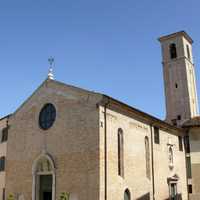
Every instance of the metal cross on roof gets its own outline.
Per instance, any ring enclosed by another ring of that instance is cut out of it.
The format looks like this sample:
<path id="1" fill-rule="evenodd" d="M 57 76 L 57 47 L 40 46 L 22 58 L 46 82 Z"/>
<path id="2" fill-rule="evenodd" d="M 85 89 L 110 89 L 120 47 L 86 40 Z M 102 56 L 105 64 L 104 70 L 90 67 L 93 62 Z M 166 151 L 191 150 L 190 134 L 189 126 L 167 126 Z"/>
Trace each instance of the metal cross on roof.
<path id="1" fill-rule="evenodd" d="M 52 67 L 54 62 L 54 58 L 52 57 L 51 56 L 48 60 L 49 64 L 50 62 L 50 67 Z"/>

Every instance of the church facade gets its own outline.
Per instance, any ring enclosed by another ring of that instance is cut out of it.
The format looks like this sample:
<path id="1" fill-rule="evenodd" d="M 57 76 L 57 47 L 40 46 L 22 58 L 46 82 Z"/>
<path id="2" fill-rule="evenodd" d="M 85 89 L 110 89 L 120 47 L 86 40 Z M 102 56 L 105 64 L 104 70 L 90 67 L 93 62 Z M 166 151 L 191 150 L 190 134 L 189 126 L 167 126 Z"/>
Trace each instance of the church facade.
<path id="1" fill-rule="evenodd" d="M 28 199 L 37 200 L 123 200 L 163 200 L 167 199 L 176 200 L 200 199 L 200 161 L 199 157 L 200 145 L 198 107 L 194 67 L 192 57 L 192 40 L 186 32 L 183 31 L 159 38 L 162 46 L 167 114 L 166 121 L 161 120 L 106 95 L 89 91 L 62 83 L 54 80 L 52 72 L 36 91 L 11 115 L 5 117 L 0 120 L 1 139 L 0 148 L 0 196 L 1 200 L 9 199 L 24 200 Z"/>

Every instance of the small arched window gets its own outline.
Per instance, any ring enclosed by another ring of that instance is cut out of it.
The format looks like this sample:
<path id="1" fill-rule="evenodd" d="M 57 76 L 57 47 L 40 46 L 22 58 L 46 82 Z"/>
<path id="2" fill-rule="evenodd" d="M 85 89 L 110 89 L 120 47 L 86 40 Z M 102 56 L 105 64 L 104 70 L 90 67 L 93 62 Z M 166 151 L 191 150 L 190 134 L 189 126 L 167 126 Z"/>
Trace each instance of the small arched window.
<path id="1" fill-rule="evenodd" d="M 171 45 L 170 43 L 170 55 L 171 59 L 173 59 L 177 58 L 177 53 L 176 44 L 172 43 Z"/>
<path id="2" fill-rule="evenodd" d="M 129 190 L 127 188 L 124 193 L 124 200 L 131 200 L 131 195 Z"/>
<path id="3" fill-rule="evenodd" d="M 8 137 L 8 127 L 7 127 L 2 130 L 2 134 L 1 141 L 2 143 L 7 141 Z"/>
<path id="4" fill-rule="evenodd" d="M 5 171 L 5 156 L 1 156 L 3 157 L 0 157 L 0 171 Z"/>
<path id="5" fill-rule="evenodd" d="M 149 140 L 147 136 L 145 138 L 145 153 L 146 167 L 146 176 L 150 181 L 151 176 L 150 171 L 150 155 Z"/>
<path id="6" fill-rule="evenodd" d="M 118 175 L 122 176 L 123 178 L 124 174 L 124 149 L 123 145 L 124 141 L 123 136 L 123 131 L 120 127 L 120 129 L 118 129 Z"/>
<path id="7" fill-rule="evenodd" d="M 173 156 L 173 150 L 171 146 L 169 148 L 169 167 L 172 168 L 173 168 L 174 159 Z"/>

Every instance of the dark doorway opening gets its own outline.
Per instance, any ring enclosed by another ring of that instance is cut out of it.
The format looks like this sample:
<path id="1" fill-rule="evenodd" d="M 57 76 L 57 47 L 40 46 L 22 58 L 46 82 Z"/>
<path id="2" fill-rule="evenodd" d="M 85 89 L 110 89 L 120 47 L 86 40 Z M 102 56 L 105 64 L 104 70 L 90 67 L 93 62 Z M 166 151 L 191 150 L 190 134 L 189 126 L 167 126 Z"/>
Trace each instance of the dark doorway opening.
<path id="1" fill-rule="evenodd" d="M 43 200 L 51 200 L 52 198 L 52 193 L 50 192 L 43 192 Z"/>
<path id="2" fill-rule="evenodd" d="M 52 185 L 53 181 L 52 179 L 52 175 L 40 175 L 40 185 L 39 183 L 40 187 L 39 193 L 40 195 L 38 196 L 40 196 L 39 200 L 52 200 Z"/>

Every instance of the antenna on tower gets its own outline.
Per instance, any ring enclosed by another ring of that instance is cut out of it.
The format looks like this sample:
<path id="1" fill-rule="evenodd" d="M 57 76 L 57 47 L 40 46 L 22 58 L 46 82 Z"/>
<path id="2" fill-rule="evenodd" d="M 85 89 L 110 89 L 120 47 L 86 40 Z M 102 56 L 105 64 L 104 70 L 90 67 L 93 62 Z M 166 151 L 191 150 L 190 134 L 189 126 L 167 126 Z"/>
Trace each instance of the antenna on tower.
<path id="1" fill-rule="evenodd" d="M 48 75 L 48 79 L 53 80 L 54 80 L 53 68 L 54 62 L 54 58 L 52 57 L 51 56 L 48 60 L 48 61 L 50 65 Z"/>

